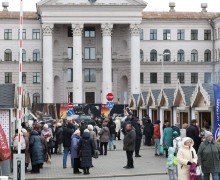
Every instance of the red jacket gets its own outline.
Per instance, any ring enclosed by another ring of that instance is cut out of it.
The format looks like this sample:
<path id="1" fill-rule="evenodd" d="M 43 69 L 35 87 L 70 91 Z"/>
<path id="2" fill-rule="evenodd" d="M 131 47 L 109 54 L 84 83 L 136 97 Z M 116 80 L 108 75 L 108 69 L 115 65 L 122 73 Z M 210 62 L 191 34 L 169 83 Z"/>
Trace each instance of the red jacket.
<path id="1" fill-rule="evenodd" d="M 154 127 L 154 133 L 153 137 L 158 139 L 159 137 L 159 140 L 161 136 L 160 133 L 160 125 L 158 124 L 157 123 Z"/>

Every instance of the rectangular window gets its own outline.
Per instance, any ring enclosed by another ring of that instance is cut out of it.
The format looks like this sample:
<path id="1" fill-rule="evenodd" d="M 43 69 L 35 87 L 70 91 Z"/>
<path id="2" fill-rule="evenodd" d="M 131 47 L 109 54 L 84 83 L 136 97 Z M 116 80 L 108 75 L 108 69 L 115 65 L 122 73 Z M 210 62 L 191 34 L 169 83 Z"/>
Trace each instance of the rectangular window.
<path id="1" fill-rule="evenodd" d="M 140 32 L 140 40 L 143 40 L 143 29 L 141 29 Z"/>
<path id="2" fill-rule="evenodd" d="M 22 39 L 25 40 L 26 38 L 26 29 L 23 29 L 22 34 Z M 20 39 L 20 29 L 18 29 L 18 39 Z"/>
<path id="3" fill-rule="evenodd" d="M 40 84 L 40 72 L 33 72 L 33 84 Z"/>
<path id="4" fill-rule="evenodd" d="M 40 29 L 33 29 L 32 32 L 32 39 L 40 39 Z"/>
<path id="5" fill-rule="evenodd" d="M 12 40 L 12 29 L 5 29 L 4 32 L 4 39 L 7 40 Z"/>
<path id="6" fill-rule="evenodd" d="M 211 40 L 211 30 L 210 29 L 208 30 L 204 30 L 204 40 Z"/>
<path id="7" fill-rule="evenodd" d="M 69 82 L 73 82 L 73 68 L 68 68 L 67 71 L 67 81 Z"/>
<path id="8" fill-rule="evenodd" d="M 157 73 L 150 73 L 150 83 L 152 84 L 156 84 L 157 82 Z"/>
<path id="9" fill-rule="evenodd" d="M 164 29 L 163 32 L 163 40 L 171 40 L 171 30 L 169 29 Z"/>
<path id="10" fill-rule="evenodd" d="M 26 72 L 22 72 L 22 83 L 25 84 L 26 84 Z"/>
<path id="11" fill-rule="evenodd" d="M 12 72 L 5 72 L 5 83 L 12 83 Z"/>
<path id="12" fill-rule="evenodd" d="M 192 29 L 191 32 L 191 40 L 198 40 L 198 30 L 196 29 Z"/>
<path id="13" fill-rule="evenodd" d="M 96 82 L 96 69 L 89 68 L 85 68 L 84 71 L 84 82 Z"/>
<path id="14" fill-rule="evenodd" d="M 96 50 L 95 52 L 95 48 L 90 47 L 86 47 L 84 50 L 84 54 L 85 60 L 95 60 L 96 56 L 95 55 Z"/>
<path id="15" fill-rule="evenodd" d="M 191 73 L 191 84 L 196 84 L 198 81 L 198 73 Z"/>
<path id="16" fill-rule="evenodd" d="M 85 27 L 84 30 L 84 37 L 89 38 L 94 38 L 96 34 L 95 31 L 95 27 Z"/>
<path id="17" fill-rule="evenodd" d="M 150 29 L 150 40 L 157 40 L 157 29 Z"/>
<path id="18" fill-rule="evenodd" d="M 68 38 L 69 37 L 73 37 L 73 33 L 72 28 L 71 26 L 68 26 L 67 33 Z"/>
<path id="19" fill-rule="evenodd" d="M 185 38 L 185 30 L 183 29 L 178 29 L 177 34 L 177 39 L 180 40 L 184 40 Z"/>
<path id="20" fill-rule="evenodd" d="M 184 73 L 177 73 L 177 78 L 178 78 L 180 83 L 183 84 L 185 83 Z"/>
<path id="21" fill-rule="evenodd" d="M 210 84 L 212 82 L 211 77 L 211 73 L 208 72 L 204 74 L 204 83 L 209 83 Z"/>
<path id="22" fill-rule="evenodd" d="M 171 84 L 171 73 L 166 73 L 168 72 L 164 73 L 164 84 Z"/>
<path id="23" fill-rule="evenodd" d="M 143 84 L 144 84 L 144 73 L 142 71 L 140 74 L 140 83 Z"/>
<path id="24" fill-rule="evenodd" d="M 68 47 L 68 60 L 72 60 L 73 58 L 73 47 Z"/>

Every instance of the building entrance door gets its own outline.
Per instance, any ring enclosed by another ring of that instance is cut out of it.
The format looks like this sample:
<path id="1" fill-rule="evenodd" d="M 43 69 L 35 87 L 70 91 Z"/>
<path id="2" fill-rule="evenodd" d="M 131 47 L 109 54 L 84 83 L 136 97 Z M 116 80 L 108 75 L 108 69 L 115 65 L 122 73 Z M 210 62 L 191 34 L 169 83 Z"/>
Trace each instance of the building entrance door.
<path id="1" fill-rule="evenodd" d="M 95 104 L 95 92 L 85 92 L 85 103 L 88 104 Z"/>

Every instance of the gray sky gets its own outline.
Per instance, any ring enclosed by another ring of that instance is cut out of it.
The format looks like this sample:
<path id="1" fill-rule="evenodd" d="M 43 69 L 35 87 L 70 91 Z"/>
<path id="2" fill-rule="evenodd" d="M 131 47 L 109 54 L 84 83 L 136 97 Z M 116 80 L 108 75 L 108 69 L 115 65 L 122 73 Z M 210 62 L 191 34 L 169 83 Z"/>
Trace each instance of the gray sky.
<path id="1" fill-rule="evenodd" d="M 208 7 L 207 10 L 211 12 L 220 12 L 220 0 L 144 0 L 149 3 L 146 9 L 148 11 L 168 11 L 169 9 L 169 2 L 175 2 L 176 4 L 176 8 L 175 6 L 176 11 L 194 11 L 198 12 L 201 11 L 201 3 L 208 3 Z M 36 3 L 40 1 L 41 0 L 23 0 L 24 7 L 24 11 L 36 11 Z M 3 1 L 4 2 L 9 2 L 9 10 L 14 11 L 19 11 L 20 9 L 20 0 L 0 0 L 1 5 Z"/>

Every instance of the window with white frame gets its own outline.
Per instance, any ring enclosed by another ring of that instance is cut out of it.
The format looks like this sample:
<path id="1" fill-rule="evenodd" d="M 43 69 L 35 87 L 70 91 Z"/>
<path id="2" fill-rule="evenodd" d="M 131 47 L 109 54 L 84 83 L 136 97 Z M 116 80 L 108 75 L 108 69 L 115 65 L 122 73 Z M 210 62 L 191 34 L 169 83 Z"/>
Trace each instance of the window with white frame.
<path id="1" fill-rule="evenodd" d="M 12 81 L 12 72 L 5 72 L 5 83 L 8 84 L 10 83 L 11 85 Z"/>
<path id="2" fill-rule="evenodd" d="M 33 96 L 33 103 L 36 104 L 36 103 L 40 103 L 40 94 L 38 93 L 34 93 Z"/>
<path id="3" fill-rule="evenodd" d="M 191 61 L 194 62 L 198 62 L 198 51 L 194 49 L 191 51 Z"/>
<path id="4" fill-rule="evenodd" d="M 26 38 L 26 29 L 23 29 L 22 34 L 22 39 L 25 40 Z M 20 39 L 20 29 L 18 29 L 18 39 Z"/>
<path id="5" fill-rule="evenodd" d="M 26 72 L 22 72 L 22 83 L 25 84 L 26 84 L 26 80 L 27 76 L 26 78 Z"/>
<path id="6" fill-rule="evenodd" d="M 177 60 L 180 62 L 184 62 L 185 58 L 185 54 L 184 50 L 180 49 L 181 50 L 178 50 L 177 56 Z"/>
<path id="7" fill-rule="evenodd" d="M 94 38 L 96 35 L 95 31 L 95 27 L 85 27 L 84 30 L 84 37 L 87 38 Z"/>
<path id="8" fill-rule="evenodd" d="M 140 40 L 143 40 L 143 35 L 144 37 L 143 30 L 144 29 L 141 29 L 140 32 Z"/>
<path id="9" fill-rule="evenodd" d="M 191 40 L 198 40 L 198 29 L 191 29 Z"/>
<path id="10" fill-rule="evenodd" d="M 204 61 L 207 62 L 211 62 L 211 51 L 207 49 L 206 51 L 205 49 L 204 56 Z"/>
<path id="11" fill-rule="evenodd" d="M 185 30 L 183 29 L 178 29 L 177 32 L 177 39 L 180 40 L 184 40 L 185 38 Z"/>
<path id="12" fill-rule="evenodd" d="M 198 73 L 191 73 L 191 84 L 195 84 L 198 83 Z"/>
<path id="13" fill-rule="evenodd" d="M 40 29 L 33 29 L 32 32 L 32 39 L 36 39 L 34 40 L 39 39 L 40 39 Z"/>
<path id="14" fill-rule="evenodd" d="M 150 61 L 157 61 L 157 52 L 154 48 L 152 51 L 151 49 L 150 56 Z"/>
<path id="15" fill-rule="evenodd" d="M 40 84 L 40 72 L 33 72 L 33 84 Z"/>
<path id="16" fill-rule="evenodd" d="M 163 32 L 163 40 L 171 40 L 171 30 L 169 29 L 164 29 Z"/>
<path id="17" fill-rule="evenodd" d="M 157 29 L 150 29 L 150 40 L 157 40 Z"/>
<path id="18" fill-rule="evenodd" d="M 144 84 L 144 73 L 142 71 L 140 74 L 140 84 Z"/>
<path id="19" fill-rule="evenodd" d="M 12 29 L 4 29 L 4 39 L 7 40 L 12 40 Z"/>
<path id="20" fill-rule="evenodd" d="M 67 81 L 69 82 L 73 82 L 73 68 L 68 68 L 67 71 Z"/>
<path id="21" fill-rule="evenodd" d="M 73 58 L 73 47 L 68 47 L 68 60 L 72 60 Z"/>
<path id="22" fill-rule="evenodd" d="M 164 84 L 171 84 L 171 73 L 165 72 L 164 75 Z"/>
<path id="23" fill-rule="evenodd" d="M 204 40 L 211 40 L 211 30 L 210 29 L 206 30 L 208 29 L 204 30 Z"/>
<path id="24" fill-rule="evenodd" d="M 11 49 L 6 49 L 4 53 L 4 61 L 12 61 L 12 53 Z"/>
<path id="25" fill-rule="evenodd" d="M 84 71 L 84 82 L 96 82 L 96 69 L 90 68 L 85 68 Z"/>
<path id="26" fill-rule="evenodd" d="M 93 47 L 85 47 L 84 52 L 84 56 L 85 60 L 95 60 L 96 56 L 96 49 Z"/>
<path id="27" fill-rule="evenodd" d="M 156 84 L 157 82 L 157 73 L 150 73 L 150 83 L 152 84 Z"/>
<path id="28" fill-rule="evenodd" d="M 177 79 L 179 79 L 179 82 L 182 84 L 186 83 L 185 82 L 185 76 L 183 72 L 179 72 L 181 73 L 177 73 Z"/>
<path id="29" fill-rule="evenodd" d="M 209 72 L 205 72 L 204 75 L 204 83 L 206 83 L 210 84 L 212 82 L 211 77 L 211 73 Z"/>
<path id="30" fill-rule="evenodd" d="M 140 61 L 144 61 L 144 53 L 142 49 L 140 49 Z"/>
<path id="31" fill-rule="evenodd" d="M 33 52 L 33 61 L 40 61 L 40 51 L 37 49 L 36 48 Z"/>
<path id="32" fill-rule="evenodd" d="M 163 55 L 163 60 L 166 61 L 171 61 L 171 53 L 169 49 L 165 49 L 167 50 L 164 50 Z"/>

